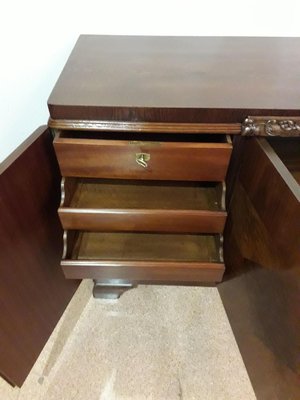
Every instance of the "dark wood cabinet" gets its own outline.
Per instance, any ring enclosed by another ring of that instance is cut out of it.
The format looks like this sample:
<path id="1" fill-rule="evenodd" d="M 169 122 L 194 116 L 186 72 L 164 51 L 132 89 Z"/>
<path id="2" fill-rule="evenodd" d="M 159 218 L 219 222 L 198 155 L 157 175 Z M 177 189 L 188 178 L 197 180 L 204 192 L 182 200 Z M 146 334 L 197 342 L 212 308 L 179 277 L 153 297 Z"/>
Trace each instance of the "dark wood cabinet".
<path id="1" fill-rule="evenodd" d="M 125 290 L 140 283 L 213 284 L 219 283 L 218 287 L 258 398 L 265 399 L 299 398 L 295 383 L 299 372 L 299 303 L 296 299 L 299 288 L 300 252 L 300 206 L 299 202 L 300 142 L 300 111 L 299 38 L 184 38 L 81 36 L 77 43 L 49 99 L 50 120 L 49 125 L 55 134 L 54 146 L 62 174 L 62 198 L 59 214 L 64 230 L 65 249 L 61 263 L 66 278 L 91 278 L 95 280 L 94 296 L 118 296 Z M 287 61 L 279 69 L 278 62 L 283 58 Z M 254 357 L 260 358 L 259 366 Z"/>
<path id="2" fill-rule="evenodd" d="M 233 148 L 239 137 L 256 154 L 250 175 L 243 177 L 249 185 L 261 187 L 251 201 L 258 203 L 263 221 L 261 228 L 266 237 L 268 228 L 276 232 L 277 247 L 265 238 L 264 244 L 252 242 L 244 256 L 267 265 L 275 265 L 281 252 L 281 261 L 297 263 L 299 240 L 296 231 L 293 245 L 287 243 L 287 223 L 298 210 L 299 202 L 292 200 L 293 190 L 298 191 L 299 155 L 296 151 L 299 133 L 299 113 L 295 106 L 300 97 L 293 87 L 300 79 L 294 73 L 296 59 L 293 51 L 299 40 L 292 39 L 224 38 L 185 38 L 94 36 L 80 37 L 49 99 L 50 120 L 49 125 L 55 135 L 54 146 L 62 177 L 62 201 L 58 212 L 64 231 L 64 252 L 61 264 L 67 278 L 93 278 L 102 288 L 105 297 L 119 294 L 120 284 L 134 286 L 140 283 L 152 283 L 213 284 L 221 281 L 224 270 L 223 251 L 223 233 L 229 206 L 232 201 L 237 171 L 246 160 L 241 158 L 228 170 Z M 282 87 L 280 98 L 276 94 L 276 82 L 284 83 L 288 77 L 273 67 L 280 47 L 292 57 L 286 68 L 290 83 Z M 246 228 L 240 224 L 241 243 Z M 242 205 L 231 211 L 243 214 Z M 288 210 L 275 217 L 277 208 Z M 275 186 L 282 192 L 278 202 Z M 278 179 L 279 168 L 287 170 Z M 265 78 L 266 70 L 270 79 L 267 87 Z M 226 176 L 228 191 L 226 195 Z"/>
<path id="3" fill-rule="evenodd" d="M 62 269 L 67 279 L 95 279 L 94 297 L 116 297 L 140 283 L 157 284 L 217 285 L 259 399 L 290 398 L 300 392 L 292 385 L 280 384 L 274 389 L 263 388 L 261 380 L 281 380 L 283 375 L 296 377 L 299 372 L 299 325 L 295 318 L 299 313 L 299 303 L 295 299 L 299 280 L 300 258 L 300 111 L 299 38 L 202 38 L 108 36 L 83 35 L 79 39 L 49 98 L 49 125 L 54 137 L 54 148 L 62 177 L 60 205 L 53 201 L 65 233 L 56 231 L 56 239 L 64 249 L 57 247 L 55 255 L 61 258 Z M 276 330 L 289 330 L 290 340 L 278 340 Z M 262 369 L 254 363 L 251 354 L 260 354 Z M 268 351 L 275 358 L 278 368 L 271 365 Z M 264 347 L 258 339 L 262 329 L 264 337 Z M 278 63 L 283 57 L 286 61 L 279 68 Z M 285 322 L 280 327 L 279 317 Z"/>

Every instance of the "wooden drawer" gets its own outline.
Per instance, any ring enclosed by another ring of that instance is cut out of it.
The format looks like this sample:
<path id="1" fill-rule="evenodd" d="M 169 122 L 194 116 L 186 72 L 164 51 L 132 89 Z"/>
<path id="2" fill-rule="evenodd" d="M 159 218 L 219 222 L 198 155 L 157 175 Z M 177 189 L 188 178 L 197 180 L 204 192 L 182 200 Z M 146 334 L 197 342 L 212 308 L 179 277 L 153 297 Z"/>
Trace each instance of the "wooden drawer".
<path id="1" fill-rule="evenodd" d="M 201 282 L 213 283 L 221 281 L 224 271 L 224 265 L 222 261 L 221 248 L 218 236 L 197 235 L 126 233 L 73 232 L 69 233 L 69 238 L 65 237 L 65 242 L 69 245 L 65 247 L 64 258 L 61 263 L 66 277 L 78 279 L 89 278 L 103 281 L 115 279 L 122 280 L 129 280 L 136 283 L 147 282 L 180 282 L 184 283 Z"/>
<path id="2" fill-rule="evenodd" d="M 211 183 L 164 181 L 127 181 L 79 178 L 62 178 L 62 202 L 58 211 L 64 229 L 69 230 L 114 231 L 175 232 L 190 233 L 194 232 L 201 233 L 219 233 L 223 232 L 225 222 L 227 214 L 225 210 L 225 184 L 219 183 Z"/>
<path id="3" fill-rule="evenodd" d="M 232 148 L 229 138 L 225 135 L 187 135 L 167 134 L 163 135 L 155 134 L 142 134 L 126 133 L 120 134 L 89 132 L 63 131 L 55 137 L 54 144 L 62 175 L 64 176 L 106 178 L 135 179 L 201 181 L 223 181 L 226 174 Z"/>
<path id="4" fill-rule="evenodd" d="M 275 138 L 261 139 L 251 138 L 245 143 L 241 168 L 230 204 L 230 220 L 239 221 L 239 225 L 235 222 L 234 229 L 237 241 L 244 257 L 270 268 L 287 269 L 300 266 L 300 138 Z"/>

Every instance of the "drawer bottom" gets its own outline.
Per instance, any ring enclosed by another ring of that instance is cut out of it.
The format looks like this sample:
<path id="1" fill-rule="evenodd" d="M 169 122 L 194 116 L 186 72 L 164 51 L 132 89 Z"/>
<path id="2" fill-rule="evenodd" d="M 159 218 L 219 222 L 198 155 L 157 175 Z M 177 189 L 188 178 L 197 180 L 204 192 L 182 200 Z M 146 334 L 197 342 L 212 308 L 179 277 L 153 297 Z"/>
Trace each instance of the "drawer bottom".
<path id="1" fill-rule="evenodd" d="M 100 280 L 118 279 L 138 283 L 145 282 L 163 282 L 170 283 L 174 282 L 189 283 L 203 283 L 220 282 L 223 276 L 224 268 L 221 252 L 222 246 L 218 235 L 193 235 L 171 234 L 125 233 L 79 232 L 70 247 L 66 252 L 65 257 L 61 262 L 66 278 L 88 278 Z"/>

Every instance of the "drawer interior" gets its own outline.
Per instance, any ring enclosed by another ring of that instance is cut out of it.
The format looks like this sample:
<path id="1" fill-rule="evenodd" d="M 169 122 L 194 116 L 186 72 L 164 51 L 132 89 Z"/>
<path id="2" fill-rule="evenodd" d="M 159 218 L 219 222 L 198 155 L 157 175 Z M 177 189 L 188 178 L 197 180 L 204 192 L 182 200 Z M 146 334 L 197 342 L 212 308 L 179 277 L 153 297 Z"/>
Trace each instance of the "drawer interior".
<path id="1" fill-rule="evenodd" d="M 223 184 L 219 183 L 164 181 L 113 180 L 80 178 L 77 179 L 73 178 L 73 183 L 71 186 L 72 178 L 66 178 L 65 185 L 65 189 L 67 193 L 66 200 L 63 207 L 86 209 L 149 209 L 200 210 L 219 211 L 225 209 Z"/>
<path id="2" fill-rule="evenodd" d="M 104 233 L 80 231 L 78 234 L 73 247 L 67 255 L 67 258 L 75 260 L 134 260 L 177 261 L 200 262 L 209 262 L 214 263 L 222 262 L 220 254 L 220 250 L 219 235 L 192 235 L 170 234 L 127 233 Z"/>
<path id="3" fill-rule="evenodd" d="M 269 138 L 268 140 L 272 147 L 299 184 L 300 184 L 300 138 L 293 137 L 295 138 Z"/>
<path id="4" fill-rule="evenodd" d="M 164 133 L 147 133 L 125 132 L 102 132 L 94 131 L 66 130 L 62 130 L 59 135 L 60 138 L 73 139 L 88 139 L 111 140 L 117 140 L 137 142 L 143 141 L 150 142 L 179 142 L 222 143 L 231 143 L 229 135 L 219 134 L 186 134 Z"/>

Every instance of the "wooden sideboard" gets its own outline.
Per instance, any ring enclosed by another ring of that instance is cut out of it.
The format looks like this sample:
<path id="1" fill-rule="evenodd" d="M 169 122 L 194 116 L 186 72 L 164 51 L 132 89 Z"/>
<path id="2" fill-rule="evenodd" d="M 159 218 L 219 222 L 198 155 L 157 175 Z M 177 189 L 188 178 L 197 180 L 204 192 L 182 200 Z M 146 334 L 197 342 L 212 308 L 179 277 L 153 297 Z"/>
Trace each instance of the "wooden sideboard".
<path id="1" fill-rule="evenodd" d="M 295 242 L 289 245 L 283 223 L 292 222 L 299 205 L 293 200 L 299 189 L 299 152 L 297 148 L 300 125 L 299 110 L 294 108 L 300 94 L 293 85 L 299 82 L 294 63 L 297 59 L 293 48 L 300 40 L 233 38 L 186 38 L 95 36 L 80 37 L 48 101 L 50 113 L 49 125 L 54 134 L 54 147 L 62 175 L 61 202 L 58 212 L 64 231 L 64 250 L 61 265 L 67 278 L 90 278 L 95 280 L 94 296 L 99 297 L 118 297 L 122 291 L 141 283 L 214 284 L 221 281 L 225 270 L 223 255 L 223 233 L 231 198 L 226 192 L 226 177 L 233 182 L 237 171 L 234 167 L 227 173 L 233 147 L 232 142 L 241 135 L 253 147 L 257 137 L 262 137 L 256 150 L 258 161 L 253 167 L 253 187 L 261 179 L 260 211 L 273 222 L 277 193 L 272 189 L 280 162 L 286 165 L 281 185 L 288 186 L 285 197 L 296 207 L 276 217 L 277 224 L 274 228 L 280 238 L 280 246 L 268 250 L 271 265 L 299 262 L 298 247 L 300 238 L 294 232 Z M 273 64 L 281 49 L 289 58 L 284 76 Z M 259 254 L 253 244 L 251 255 L 266 263 L 259 255 L 267 251 L 265 244 Z M 263 164 L 272 172 L 263 175 Z M 281 89 L 278 97 L 278 81 Z M 244 227 L 240 226 L 242 236 Z"/>
<path id="2" fill-rule="evenodd" d="M 299 52 L 300 38 L 229 38 L 97 36 L 85 35 L 80 37 L 50 96 L 48 103 L 50 114 L 49 125 L 55 136 L 54 145 L 62 176 L 62 200 L 58 211 L 64 230 L 64 250 L 61 263 L 66 278 L 90 278 L 95 280 L 94 293 L 95 297 L 117 297 L 126 290 L 142 283 L 210 285 L 223 281 L 218 288 L 258 398 L 265 399 L 299 398 L 299 390 L 296 383 L 299 378 L 299 309 L 300 231 L 300 139 L 300 97 Z"/>
<path id="3" fill-rule="evenodd" d="M 141 283 L 154 284 L 217 285 L 258 399 L 299 399 L 299 341 L 300 201 L 300 59 L 299 38 L 161 37 L 105 36 L 82 35 L 78 40 L 50 96 L 48 103 L 50 113 L 49 126 L 54 136 L 54 147 L 61 174 L 61 198 L 58 213 L 64 231 L 60 238 L 64 248 L 60 256 L 63 271 L 67 279 L 94 279 L 94 297 L 114 298 Z"/>

